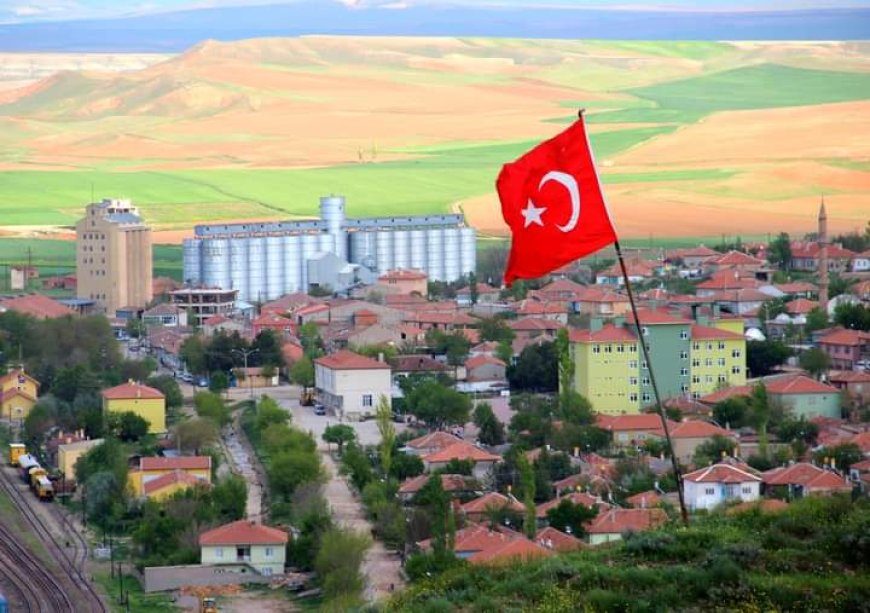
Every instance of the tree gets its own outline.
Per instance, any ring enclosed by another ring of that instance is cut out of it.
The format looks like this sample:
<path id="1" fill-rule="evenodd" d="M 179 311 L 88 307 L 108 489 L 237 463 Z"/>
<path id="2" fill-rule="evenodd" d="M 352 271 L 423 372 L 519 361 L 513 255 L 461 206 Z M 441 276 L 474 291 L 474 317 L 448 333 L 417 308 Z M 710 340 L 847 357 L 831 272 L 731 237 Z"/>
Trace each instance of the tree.
<path id="1" fill-rule="evenodd" d="M 452 389 L 445 387 L 433 380 L 426 380 L 417 387 L 407 398 L 408 411 L 431 427 L 437 429 L 442 429 L 448 425 L 454 424 L 458 425 L 465 424 L 468 420 L 471 407 L 471 402 L 468 397 Z"/>
<path id="2" fill-rule="evenodd" d="M 556 352 L 558 363 L 558 381 L 560 396 L 564 397 L 570 394 L 574 389 L 575 364 L 571 352 L 570 342 L 567 329 L 562 328 L 558 330 L 554 348 Z"/>
<path id="3" fill-rule="evenodd" d="M 322 470 L 319 457 L 316 453 L 312 453 L 304 450 L 290 450 L 277 452 L 271 458 L 268 475 L 273 494 L 278 497 L 289 498 L 301 484 L 318 481 L 322 478 Z"/>
<path id="4" fill-rule="evenodd" d="M 747 367 L 752 376 L 759 377 L 770 374 L 776 366 L 783 364 L 792 354 L 792 350 L 782 343 L 777 341 L 765 340 L 767 341 L 747 341 Z"/>
<path id="5" fill-rule="evenodd" d="M 713 416 L 720 426 L 725 427 L 737 428 L 744 425 L 748 411 L 748 401 L 746 396 L 732 396 L 721 401 L 714 406 L 713 411 Z"/>
<path id="6" fill-rule="evenodd" d="M 344 597 L 358 597 L 363 587 L 364 581 L 360 569 L 366 552 L 371 544 L 370 540 L 365 534 L 342 528 L 333 527 L 322 535 L 318 552 L 314 564 L 315 569 L 321 582 L 324 597 L 327 601 Z"/>
<path id="7" fill-rule="evenodd" d="M 479 431 L 478 436 L 479 442 L 492 446 L 504 444 L 504 429 L 502 424 L 495 415 L 489 403 L 480 403 L 474 408 L 473 420 Z"/>
<path id="8" fill-rule="evenodd" d="M 720 435 L 714 435 L 707 440 L 696 447 L 693 458 L 693 462 L 698 466 L 705 466 L 717 462 L 723 455 L 730 455 L 733 451 L 736 444 L 734 440 L 728 437 Z"/>
<path id="9" fill-rule="evenodd" d="M 230 419 L 229 411 L 221 397 L 213 392 L 206 391 L 198 392 L 194 395 L 194 404 L 196 412 L 199 417 L 205 417 L 213 419 L 218 426 L 222 427 L 229 423 Z"/>
<path id="10" fill-rule="evenodd" d="M 478 328 L 480 340 L 501 343 L 505 342 L 509 344 L 515 339 L 515 333 L 509 326 L 504 318 L 500 317 L 489 317 L 481 319 Z"/>
<path id="11" fill-rule="evenodd" d="M 375 478 L 370 460 L 366 454 L 355 441 L 351 441 L 342 455 L 341 460 L 342 464 L 341 469 L 342 473 L 350 475 L 351 481 L 358 491 L 362 492 L 366 485 Z"/>
<path id="12" fill-rule="evenodd" d="M 179 356 L 189 372 L 196 374 L 205 374 L 208 370 L 206 348 L 200 335 L 193 335 L 183 341 L 179 351 Z"/>
<path id="13" fill-rule="evenodd" d="M 326 427 L 321 437 L 325 442 L 337 445 L 339 455 L 341 455 L 345 444 L 356 440 L 356 434 L 354 430 L 350 425 L 344 424 L 335 424 Z"/>
<path id="14" fill-rule="evenodd" d="M 512 389 L 523 391 L 544 392 L 555 392 L 558 388 L 558 359 L 553 342 L 543 342 L 537 345 L 528 345 L 521 353 L 515 365 L 507 366 L 507 377 Z"/>
<path id="15" fill-rule="evenodd" d="M 214 420 L 207 418 L 197 418 L 190 419 L 179 424 L 175 427 L 174 436 L 175 443 L 178 448 L 183 451 L 191 451 L 198 455 L 200 450 L 211 445 L 216 442 L 219 436 L 218 428 Z"/>
<path id="16" fill-rule="evenodd" d="M 399 453 L 394 455 L 391 464 L 391 476 L 400 481 L 423 474 L 425 468 L 422 459 L 416 455 L 404 453 Z"/>
<path id="17" fill-rule="evenodd" d="M 167 408 L 178 408 L 182 406 L 184 398 L 180 387 L 175 378 L 170 375 L 165 374 L 163 375 L 156 375 L 148 378 L 146 384 L 160 391 L 165 396 L 165 403 Z"/>
<path id="18" fill-rule="evenodd" d="M 826 311 L 819 307 L 815 307 L 810 310 L 806 317 L 806 322 L 804 326 L 804 332 L 808 334 L 817 330 L 825 329 L 830 325 Z"/>
<path id="19" fill-rule="evenodd" d="M 229 379 L 226 373 L 222 371 L 213 371 L 209 377 L 208 384 L 208 390 L 216 394 L 220 394 L 229 388 Z"/>
<path id="20" fill-rule="evenodd" d="M 524 454 L 518 457 L 518 466 L 520 473 L 520 485 L 523 497 L 523 503 L 525 508 L 524 529 L 526 536 L 530 539 L 534 539 L 536 532 L 536 512 L 535 499 L 536 483 L 532 467 Z"/>
<path id="21" fill-rule="evenodd" d="M 319 328 L 315 322 L 308 322 L 299 326 L 297 334 L 302 345 L 305 356 L 312 360 L 324 354 L 325 348 L 321 337 Z"/>
<path id="22" fill-rule="evenodd" d="M 34 406 L 33 406 L 24 420 L 23 426 L 24 440 L 33 443 L 37 443 L 41 442 L 51 428 L 56 424 L 58 413 L 58 400 L 51 395 L 40 398 Z"/>
<path id="23" fill-rule="evenodd" d="M 242 477 L 235 475 L 229 475 L 217 481 L 212 489 L 211 500 L 219 517 L 227 521 L 233 521 L 244 518 L 247 498 L 247 486 L 245 481 Z"/>
<path id="24" fill-rule="evenodd" d="M 791 242 L 788 233 L 782 232 L 768 244 L 767 257 L 769 262 L 784 271 L 789 271 L 792 257 L 790 242 Z"/>
<path id="25" fill-rule="evenodd" d="M 476 274 L 472 271 L 468 276 L 471 303 L 473 305 L 477 304 L 479 297 L 477 278 Z"/>
<path id="26" fill-rule="evenodd" d="M 437 354 L 442 354 L 446 356 L 448 364 L 455 367 L 463 364 L 467 357 L 471 347 L 471 344 L 467 337 L 461 331 L 457 331 L 447 334 L 438 330 L 432 329 L 426 334 L 426 340 Z"/>
<path id="27" fill-rule="evenodd" d="M 432 475 L 414 497 L 413 504 L 425 508 L 428 516 L 431 520 L 431 530 L 433 550 L 436 557 L 452 555 L 452 549 L 448 546 L 453 537 L 450 533 L 452 525 L 448 517 L 452 515 L 450 495 L 444 491 L 440 475 Z"/>
<path id="28" fill-rule="evenodd" d="M 148 433 L 149 423 L 147 420 L 133 412 L 128 411 L 121 413 L 110 413 L 108 417 L 110 429 L 120 440 L 126 442 L 137 441 Z"/>
<path id="29" fill-rule="evenodd" d="M 388 477 L 391 471 L 392 457 L 393 450 L 396 437 L 396 432 L 392 420 L 392 412 L 387 397 L 382 394 L 379 398 L 375 415 L 379 433 L 381 438 L 378 448 L 381 464 L 381 469 L 384 476 Z"/>
<path id="30" fill-rule="evenodd" d="M 848 329 L 860 330 L 865 332 L 870 331 L 870 310 L 862 304 L 845 302 L 836 306 L 834 313 L 834 320 L 836 324 Z"/>
<path id="31" fill-rule="evenodd" d="M 275 330 L 265 329 L 258 334 L 251 345 L 252 349 L 259 350 L 254 354 L 257 365 L 268 367 L 275 369 L 283 367 L 285 364 L 280 340 Z"/>
<path id="32" fill-rule="evenodd" d="M 256 428 L 260 431 L 264 431 L 270 424 L 286 424 L 291 420 L 291 416 L 289 412 L 281 408 L 279 404 L 272 398 L 264 395 L 257 403 L 255 420 Z"/>
<path id="33" fill-rule="evenodd" d="M 290 377 L 292 382 L 305 388 L 313 387 L 315 383 L 314 365 L 311 359 L 307 356 L 303 356 L 292 365 L 290 369 Z"/>
<path id="34" fill-rule="evenodd" d="M 577 538 L 582 538 L 586 533 L 585 524 L 597 516 L 597 508 L 593 507 L 588 507 L 565 498 L 561 500 L 557 506 L 547 511 L 547 517 L 549 525 L 558 530 L 569 533 Z"/>
<path id="35" fill-rule="evenodd" d="M 91 475 L 85 483 L 86 494 L 83 498 L 88 519 L 100 525 L 104 528 L 110 523 L 116 503 L 121 502 L 117 495 L 120 488 L 115 475 L 110 471 L 104 470 Z"/>
<path id="36" fill-rule="evenodd" d="M 759 381 L 753 388 L 749 401 L 749 418 L 753 426 L 757 431 L 759 443 L 758 452 L 762 457 L 768 457 L 767 447 L 768 443 L 767 430 L 771 415 L 771 409 L 766 389 L 763 383 Z"/>
<path id="37" fill-rule="evenodd" d="M 800 354 L 799 361 L 801 368 L 810 373 L 813 377 L 818 378 L 818 376 L 829 369 L 831 365 L 831 358 L 827 353 L 817 348 L 812 348 L 805 351 Z"/>
<path id="38" fill-rule="evenodd" d="M 819 464 L 829 463 L 833 460 L 835 468 L 842 471 L 847 472 L 852 464 L 858 463 L 864 459 L 863 453 L 858 445 L 854 443 L 847 443 L 829 447 L 824 447 L 814 454 L 815 461 Z"/>

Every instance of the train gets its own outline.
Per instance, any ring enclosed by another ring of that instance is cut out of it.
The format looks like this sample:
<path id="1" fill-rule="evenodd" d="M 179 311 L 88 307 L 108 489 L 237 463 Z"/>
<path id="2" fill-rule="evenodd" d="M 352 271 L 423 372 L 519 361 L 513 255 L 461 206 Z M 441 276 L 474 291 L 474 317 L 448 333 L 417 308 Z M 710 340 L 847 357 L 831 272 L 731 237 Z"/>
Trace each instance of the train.
<path id="1" fill-rule="evenodd" d="M 26 454 L 26 446 L 22 443 L 11 443 L 9 446 L 9 462 L 11 466 L 16 467 L 18 466 L 19 457 Z"/>
<path id="2" fill-rule="evenodd" d="M 17 461 L 20 475 L 23 481 L 29 485 L 31 489 L 41 501 L 51 501 L 54 497 L 55 492 L 54 485 L 48 477 L 48 473 L 40 464 L 36 457 L 30 454 L 25 454 L 18 456 Z"/>

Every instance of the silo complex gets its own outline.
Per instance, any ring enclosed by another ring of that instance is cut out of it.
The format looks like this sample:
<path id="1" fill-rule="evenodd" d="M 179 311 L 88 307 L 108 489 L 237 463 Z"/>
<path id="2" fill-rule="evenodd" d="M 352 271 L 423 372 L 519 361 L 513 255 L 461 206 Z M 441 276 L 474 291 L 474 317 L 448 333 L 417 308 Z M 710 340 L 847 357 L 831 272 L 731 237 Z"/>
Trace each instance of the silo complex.
<path id="1" fill-rule="evenodd" d="M 338 259 L 379 275 L 394 269 L 417 269 L 426 272 L 431 280 L 449 282 L 459 280 L 476 269 L 475 231 L 466 225 L 463 215 L 444 215 L 347 219 L 345 199 L 339 195 L 320 198 L 320 220 L 229 224 L 200 225 L 195 228 L 195 238 L 184 240 L 183 255 L 184 279 L 187 284 L 239 290 L 239 299 L 251 302 L 271 300 L 285 294 L 308 290 L 308 261 L 325 253 L 334 254 Z"/>

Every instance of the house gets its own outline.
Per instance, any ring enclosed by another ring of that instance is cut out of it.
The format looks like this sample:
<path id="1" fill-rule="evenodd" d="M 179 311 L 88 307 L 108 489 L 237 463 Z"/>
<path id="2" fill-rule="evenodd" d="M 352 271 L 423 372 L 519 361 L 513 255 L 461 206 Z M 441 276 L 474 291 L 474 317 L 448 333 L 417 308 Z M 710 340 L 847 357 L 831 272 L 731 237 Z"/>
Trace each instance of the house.
<path id="1" fill-rule="evenodd" d="M 827 382 L 832 386 L 838 389 L 844 395 L 846 400 L 857 406 L 864 404 L 870 403 L 870 371 L 830 371 L 827 375 Z"/>
<path id="2" fill-rule="evenodd" d="M 536 533 L 535 542 L 539 545 L 547 549 L 561 553 L 579 550 L 587 545 L 581 540 L 547 525 Z"/>
<path id="3" fill-rule="evenodd" d="M 189 472 L 181 470 L 175 470 L 143 483 L 141 494 L 146 498 L 157 501 L 161 501 L 171 497 L 181 491 L 194 487 L 211 487 L 211 483 L 193 476 Z"/>
<path id="4" fill-rule="evenodd" d="M 508 563 L 552 555 L 552 551 L 543 547 L 527 538 L 523 534 L 502 526 L 494 529 L 479 524 L 475 524 L 456 531 L 454 539 L 454 553 L 458 558 L 467 560 L 475 565 Z M 417 543 L 418 547 L 427 551 L 432 545 L 431 539 Z"/>
<path id="5" fill-rule="evenodd" d="M 564 302 L 553 302 L 534 299 L 527 299 L 520 302 L 519 305 L 515 310 L 519 317 L 548 319 L 556 321 L 564 325 L 567 324 L 568 316 L 568 305 Z"/>
<path id="6" fill-rule="evenodd" d="M 629 497 L 625 499 L 626 504 L 633 508 L 650 508 L 662 506 L 661 505 L 663 498 L 656 490 L 649 490 L 647 491 L 641 492 Z"/>
<path id="7" fill-rule="evenodd" d="M 242 519 L 205 532 L 199 536 L 199 544 L 201 548 L 201 565 L 247 564 L 263 575 L 272 575 L 283 574 L 284 570 L 288 534 L 282 530 L 262 525 L 250 520 Z"/>
<path id="8" fill-rule="evenodd" d="M 724 503 L 736 500 L 746 502 L 757 500 L 760 496 L 761 477 L 755 474 L 746 466 L 735 466 L 729 463 L 720 462 L 683 475 L 683 491 L 686 504 L 690 510 L 712 509 Z"/>
<path id="9" fill-rule="evenodd" d="M 190 477 L 206 484 L 211 484 L 212 463 L 210 456 L 179 456 L 175 457 L 140 457 L 138 469 L 130 471 L 129 476 L 131 488 L 139 496 L 147 495 L 147 487 L 150 482 L 178 472 L 186 473 Z M 182 481 L 189 482 L 185 477 Z M 155 491 L 153 485 L 150 491 Z"/>
<path id="10" fill-rule="evenodd" d="M 785 375 L 765 379 L 764 384 L 771 401 L 785 408 L 795 417 L 803 417 L 807 419 L 818 416 L 825 417 L 840 417 L 841 411 L 841 398 L 837 388 L 803 375 Z"/>
<path id="11" fill-rule="evenodd" d="M 8 420 L 24 420 L 37 401 L 39 382 L 29 375 L 22 369 L 15 369 L 8 372 L 0 378 L 0 418 Z"/>
<path id="12" fill-rule="evenodd" d="M 398 355 L 391 360 L 392 371 L 395 377 L 406 377 L 413 374 L 427 374 L 436 375 L 441 372 L 452 376 L 453 369 L 444 362 L 435 359 L 427 355 Z"/>
<path id="13" fill-rule="evenodd" d="M 462 439 L 452 434 L 441 431 L 435 431 L 409 441 L 407 441 L 401 451 L 422 457 L 444 449 L 462 441 Z"/>
<path id="14" fill-rule="evenodd" d="M 486 451 L 466 441 L 460 441 L 442 449 L 422 456 L 426 471 L 430 473 L 446 467 L 451 460 L 469 461 L 473 462 L 472 476 L 482 480 L 488 478 L 494 465 L 502 460 L 501 456 Z"/>
<path id="15" fill-rule="evenodd" d="M 477 356 L 468 358 L 465 363 L 466 377 L 466 381 L 481 382 L 502 382 L 506 381 L 506 364 L 497 358 L 485 355 L 479 355 Z"/>
<path id="16" fill-rule="evenodd" d="M 778 284 L 774 284 L 774 287 L 785 295 L 797 298 L 804 298 L 809 299 L 818 293 L 818 287 L 811 283 L 804 281 L 797 281 Z"/>
<path id="17" fill-rule="evenodd" d="M 870 333 L 857 330 L 849 330 L 841 328 L 835 328 L 818 338 L 818 348 L 825 352 L 831 359 L 831 368 L 837 370 L 857 370 L 858 362 L 870 355 Z"/>
<path id="18" fill-rule="evenodd" d="M 802 242 L 792 241 L 791 246 L 791 269 L 802 272 L 814 272 L 818 271 L 821 249 L 821 245 L 817 242 Z M 829 272 L 835 272 L 839 273 L 846 272 L 852 260 L 856 254 L 838 244 L 828 244 L 826 248 L 826 254 Z"/>
<path id="19" fill-rule="evenodd" d="M 810 495 L 841 493 L 848 493 L 852 492 L 852 486 L 847 478 L 831 470 L 827 470 L 805 462 L 799 462 L 789 465 L 775 468 L 762 473 L 762 481 L 767 493 L 773 488 L 783 488 L 787 494 L 788 498 L 798 498 Z"/>
<path id="20" fill-rule="evenodd" d="M 598 414 L 596 418 L 596 426 L 612 433 L 612 441 L 615 446 L 620 447 L 630 446 L 634 447 L 642 445 L 644 441 L 651 438 L 656 439 L 663 437 L 663 430 L 661 418 L 658 414 L 609 415 Z M 670 421 L 669 425 L 672 429 L 676 424 Z"/>
<path id="21" fill-rule="evenodd" d="M 386 294 L 418 294 L 422 296 L 426 296 L 428 292 L 428 277 L 426 273 L 420 270 L 395 269 L 387 272 L 379 276 L 375 288 L 376 291 L 380 291 Z"/>
<path id="22" fill-rule="evenodd" d="M 656 268 L 661 265 L 654 262 L 634 259 L 625 262 L 626 271 L 628 278 L 631 283 L 640 283 L 652 278 L 655 274 Z M 600 285 L 623 286 L 625 282 L 621 267 L 618 263 L 596 274 L 596 284 Z"/>
<path id="23" fill-rule="evenodd" d="M 201 330 L 205 336 L 212 336 L 220 332 L 230 333 L 237 332 L 241 334 L 247 330 L 247 326 L 245 322 L 235 319 L 230 318 L 222 314 L 216 314 L 202 321 L 201 326 Z"/>
<path id="24" fill-rule="evenodd" d="M 627 296 L 609 288 L 595 287 L 588 287 L 577 293 L 572 304 L 574 313 L 588 314 L 605 318 L 623 316 L 630 310 L 630 303 Z"/>
<path id="25" fill-rule="evenodd" d="M 58 445 L 57 452 L 56 466 L 66 480 L 72 481 L 76 479 L 75 470 L 75 465 L 79 458 L 96 446 L 102 443 L 103 439 L 86 439 Z"/>
<path id="26" fill-rule="evenodd" d="M 145 326 L 184 327 L 188 325 L 187 311 L 174 304 L 166 303 L 162 303 L 142 312 L 142 321 Z"/>
<path id="27" fill-rule="evenodd" d="M 770 300 L 770 296 L 759 290 L 754 288 L 743 288 L 739 289 L 731 289 L 718 291 L 704 297 L 708 300 L 715 302 L 722 311 L 738 315 L 743 315 L 754 312 L 761 308 L 764 303 Z"/>
<path id="28" fill-rule="evenodd" d="M 532 339 L 543 336 L 549 337 L 553 337 L 559 329 L 564 327 L 561 323 L 555 320 L 532 318 L 522 318 L 511 321 L 507 324 L 514 332 L 516 336 L 516 340 L 525 339 Z"/>
<path id="29" fill-rule="evenodd" d="M 254 388 L 269 387 L 276 387 L 279 383 L 279 378 L 277 369 L 265 367 L 250 367 L 246 368 L 242 367 L 233 369 L 233 371 L 240 387 Z"/>
<path id="30" fill-rule="evenodd" d="M 40 294 L 31 294 L 8 298 L 4 298 L 0 297 L 0 313 L 8 311 L 14 311 L 23 314 L 32 316 L 38 319 L 53 319 L 75 314 L 73 310 L 56 300 Z"/>
<path id="31" fill-rule="evenodd" d="M 318 399 L 339 418 L 357 421 L 373 415 L 379 399 L 383 398 L 391 406 L 391 370 L 389 364 L 346 350 L 341 351 L 315 359 L 315 386 Z"/>
<path id="32" fill-rule="evenodd" d="M 737 437 L 735 433 L 704 421 L 691 421 L 687 420 L 671 426 L 669 430 L 675 457 L 681 462 L 687 464 L 691 462 L 697 447 L 709 440 L 714 436 L 720 436 L 732 439 L 737 446 Z"/>
<path id="33" fill-rule="evenodd" d="M 477 297 L 477 304 L 493 304 L 497 303 L 500 295 L 500 290 L 488 284 L 478 282 L 476 287 Z M 471 288 L 468 286 L 458 290 L 456 293 L 456 304 L 460 307 L 468 307 L 473 305 Z"/>
<path id="34" fill-rule="evenodd" d="M 477 492 L 481 489 L 480 484 L 473 478 L 468 476 L 455 474 L 441 474 L 437 476 L 441 479 L 442 489 L 454 497 L 459 497 Z M 398 492 L 399 499 L 403 502 L 409 502 L 426 484 L 432 476 L 424 474 L 404 480 L 400 486 Z"/>
<path id="35" fill-rule="evenodd" d="M 726 270 L 734 270 L 750 272 L 755 272 L 762 269 L 766 266 L 764 261 L 742 252 L 732 250 L 726 253 L 713 255 L 706 259 L 701 263 L 701 267 L 705 270 L 715 272 Z"/>
<path id="36" fill-rule="evenodd" d="M 568 501 L 576 505 L 577 504 L 592 508 L 596 508 L 600 511 L 610 508 L 610 504 L 604 501 L 600 497 L 584 492 L 571 492 L 541 503 L 536 506 L 536 518 L 540 524 L 544 524 L 549 520 L 547 515 L 550 510 L 557 508 L 562 501 Z"/>
<path id="37" fill-rule="evenodd" d="M 622 539 L 624 534 L 628 532 L 640 532 L 654 529 L 665 524 L 667 520 L 667 516 L 664 510 L 659 508 L 634 508 L 630 509 L 616 508 L 610 508 L 599 513 L 586 527 L 588 541 L 590 545 L 598 545 Z"/>
<path id="38" fill-rule="evenodd" d="M 849 479 L 855 484 L 865 493 L 870 492 L 870 459 L 866 459 L 851 465 L 849 471 Z"/>
<path id="39" fill-rule="evenodd" d="M 262 313 L 251 322 L 252 333 L 255 337 L 265 330 L 270 330 L 275 333 L 276 337 L 280 340 L 295 334 L 295 326 L 293 321 L 274 312 Z"/>
<path id="40" fill-rule="evenodd" d="M 103 407 L 104 414 L 114 413 L 119 414 L 127 412 L 131 412 L 145 419 L 149 423 L 148 432 L 154 434 L 166 432 L 166 420 L 165 397 L 163 393 L 156 389 L 138 382 L 131 381 L 102 391 Z"/>
<path id="41" fill-rule="evenodd" d="M 870 248 L 861 253 L 853 255 L 851 269 L 852 272 L 866 272 L 870 271 Z"/>
<path id="42" fill-rule="evenodd" d="M 690 370 L 691 376 L 689 388 L 692 398 L 699 398 L 714 391 L 724 385 L 743 385 L 746 381 L 746 340 L 743 334 L 736 333 L 727 329 L 720 323 L 723 327 L 692 325 L 690 330 L 691 342 L 690 354 L 691 362 Z"/>
<path id="43" fill-rule="evenodd" d="M 489 514 L 497 510 L 504 510 L 522 516 L 525 509 L 522 503 L 517 500 L 513 495 L 506 495 L 496 492 L 490 492 L 471 500 L 460 506 L 461 511 L 469 522 L 482 523 L 489 521 Z"/>
<path id="44" fill-rule="evenodd" d="M 719 255 L 717 251 L 703 245 L 697 247 L 669 250 L 666 255 L 666 261 L 674 262 L 681 261 L 684 268 L 691 269 L 700 269 L 703 262 L 711 257 Z"/>

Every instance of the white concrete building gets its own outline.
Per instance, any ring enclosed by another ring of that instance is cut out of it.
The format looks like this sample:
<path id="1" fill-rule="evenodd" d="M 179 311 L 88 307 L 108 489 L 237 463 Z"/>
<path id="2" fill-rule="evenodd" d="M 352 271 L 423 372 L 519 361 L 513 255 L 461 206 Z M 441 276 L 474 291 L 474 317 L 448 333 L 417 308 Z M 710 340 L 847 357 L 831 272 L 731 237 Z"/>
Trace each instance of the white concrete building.
<path id="1" fill-rule="evenodd" d="M 343 350 L 315 360 L 315 386 L 318 399 L 339 418 L 355 421 L 373 416 L 381 396 L 385 397 L 388 404 L 391 404 L 391 369 L 388 364 L 347 350 Z"/>
<path id="2" fill-rule="evenodd" d="M 752 473 L 748 469 L 740 468 L 724 463 L 718 463 L 694 471 L 683 476 L 683 485 L 685 502 L 690 510 L 712 509 L 722 504 L 733 500 L 743 502 L 758 500 L 760 496 L 761 477 Z"/>
<path id="3" fill-rule="evenodd" d="M 219 527 L 201 534 L 199 540 L 201 551 L 201 564 L 206 565 L 226 565 L 231 566 L 248 565 L 263 575 L 281 575 L 284 571 L 288 533 L 278 529 L 262 525 L 246 519 L 242 519 Z"/>

